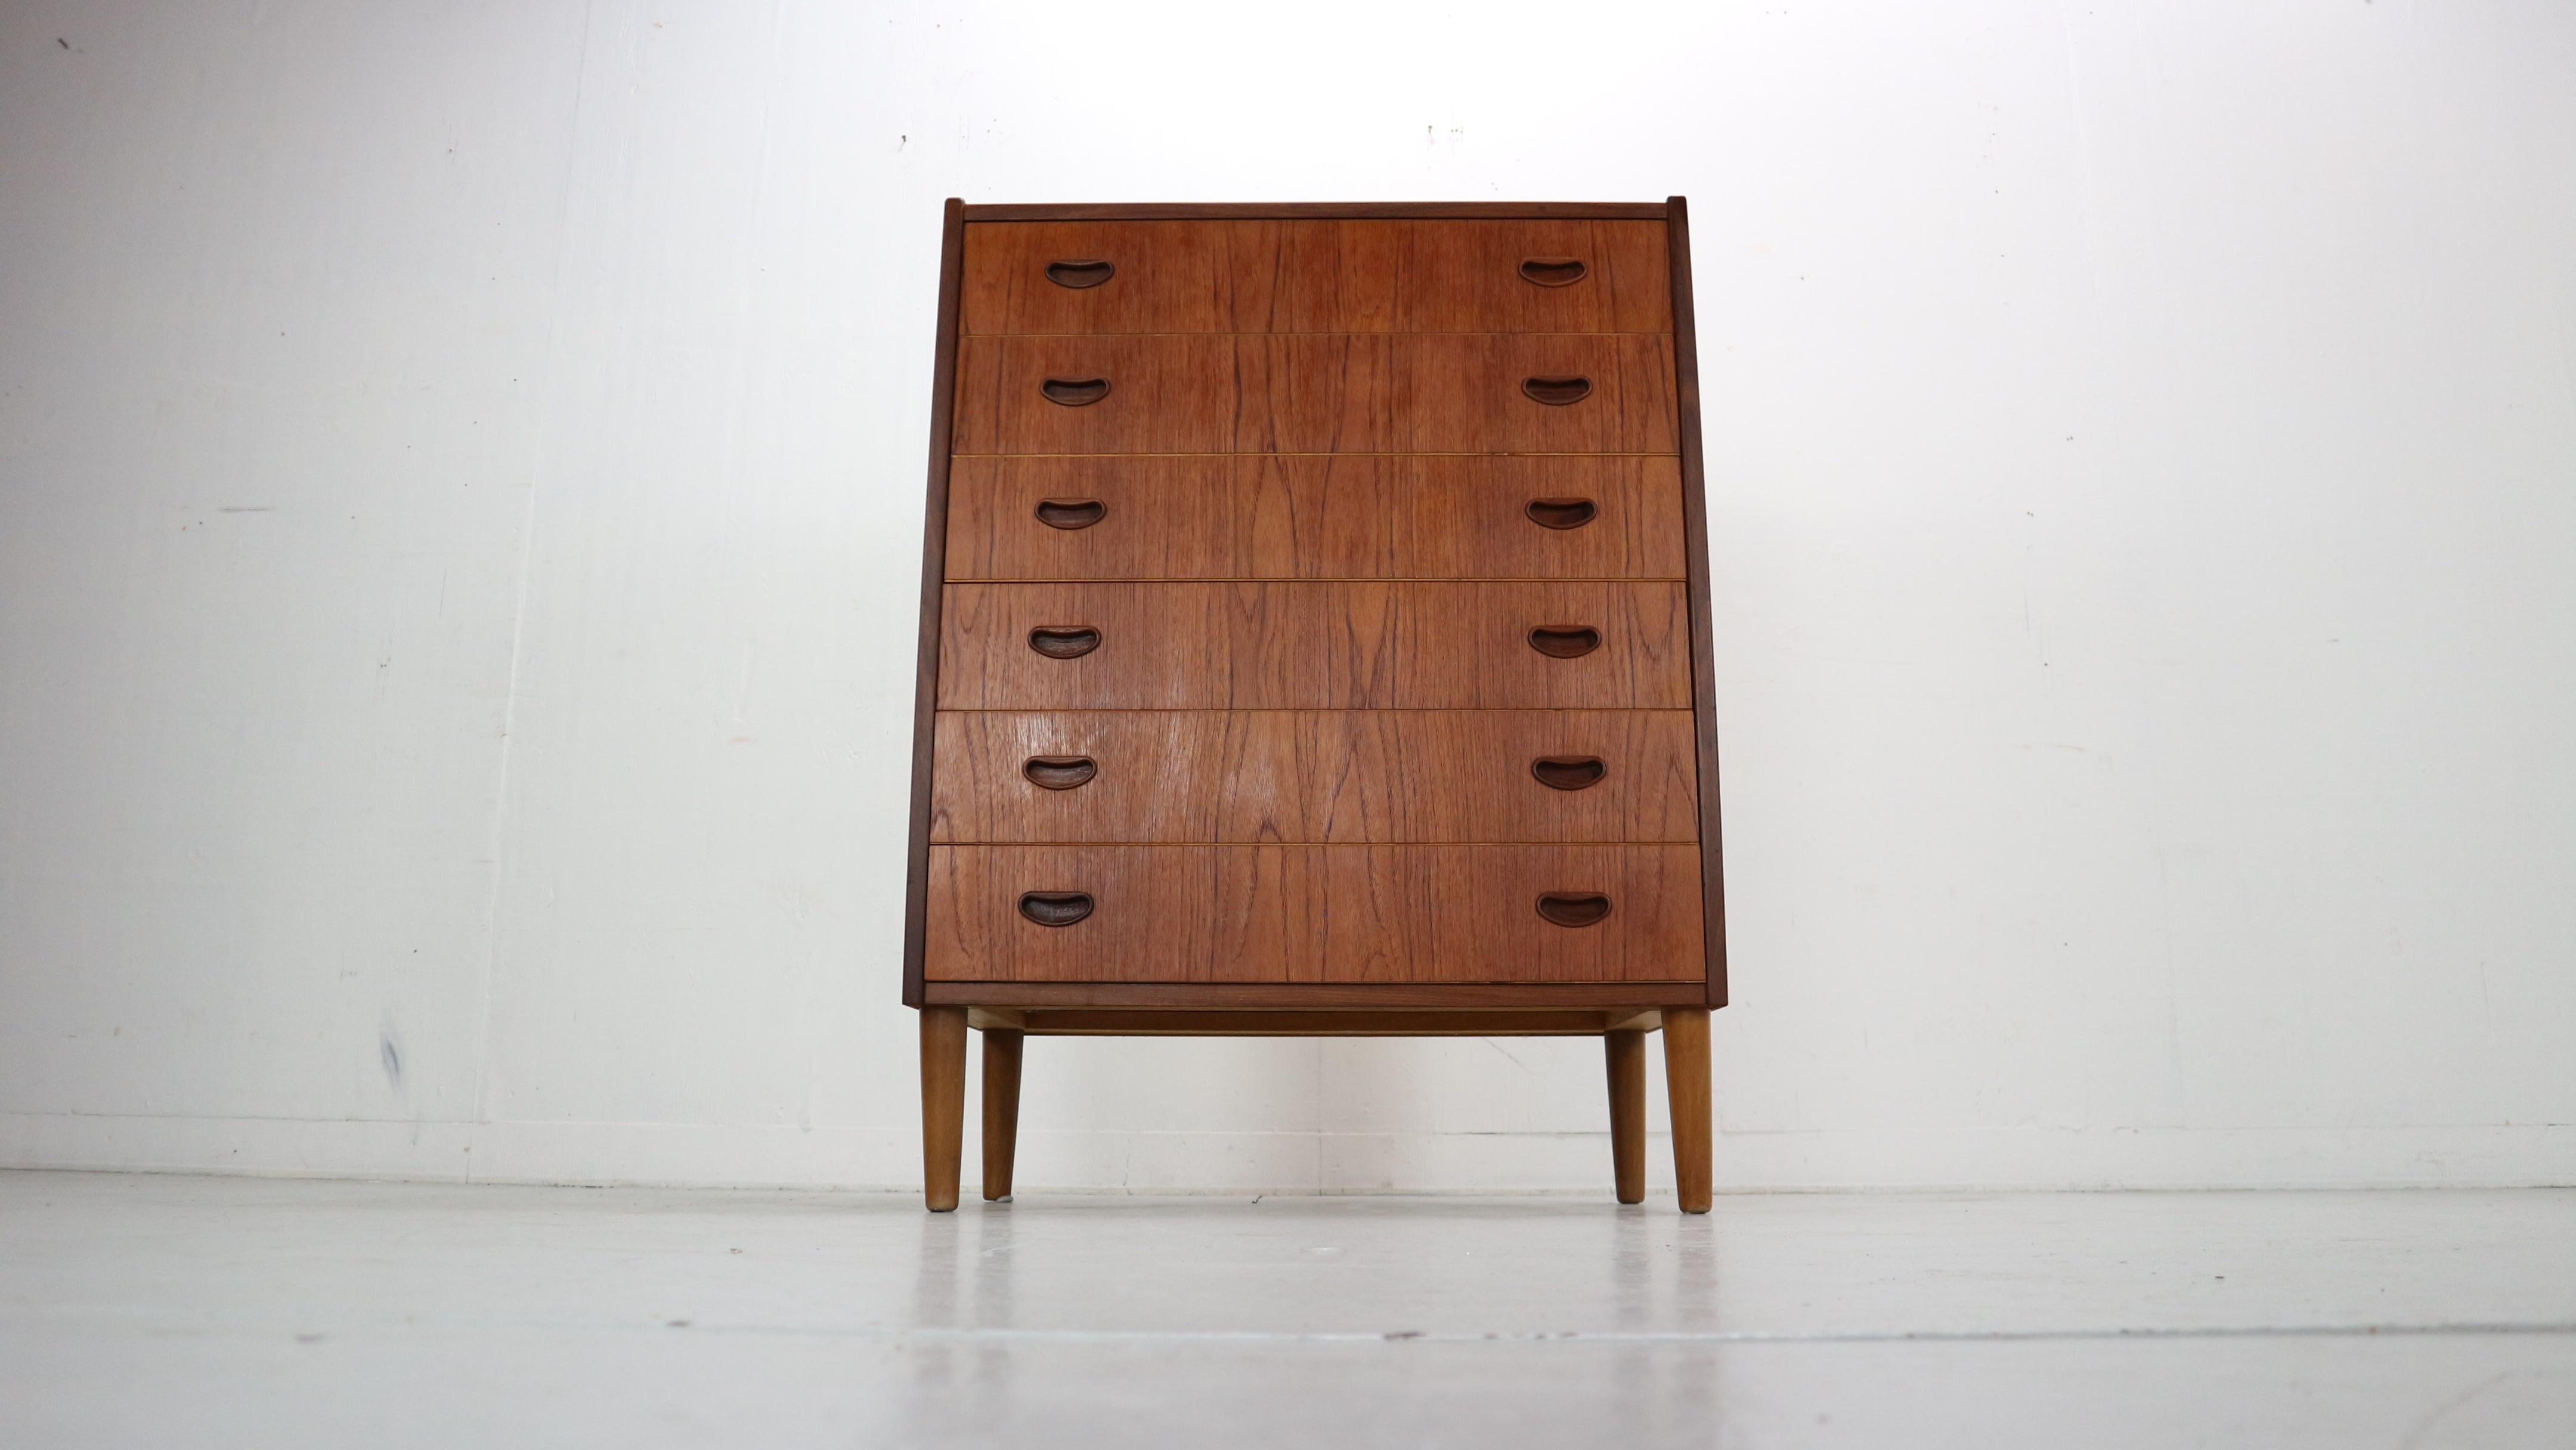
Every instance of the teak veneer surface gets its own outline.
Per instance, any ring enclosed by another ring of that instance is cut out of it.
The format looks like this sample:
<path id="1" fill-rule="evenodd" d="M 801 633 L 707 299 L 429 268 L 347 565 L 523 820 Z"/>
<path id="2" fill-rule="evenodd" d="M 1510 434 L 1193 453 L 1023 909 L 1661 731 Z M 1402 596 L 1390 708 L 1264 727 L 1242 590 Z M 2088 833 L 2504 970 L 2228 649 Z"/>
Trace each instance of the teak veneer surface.
<path id="1" fill-rule="evenodd" d="M 1662 335 L 1315 335 L 967 336 L 960 342 L 954 445 L 957 454 L 1027 454 L 1445 452 L 1456 453 L 1677 453 L 1672 339 Z M 1529 378 L 1588 379 L 1591 393 L 1578 402 L 1553 406 L 1524 395 Z M 1076 407 L 1050 400 L 1042 390 L 1050 380 L 1107 382 L 1107 396 Z"/>
<path id="2" fill-rule="evenodd" d="M 1685 566 L 1678 457 L 1583 455 L 1508 456 L 1308 454 L 1173 456 L 982 456 L 958 458 L 951 473 L 946 562 L 950 580 L 1060 579 L 1683 578 Z M 1536 500 L 1589 502 L 1596 515 L 1574 528 L 1551 528 L 1532 521 L 1528 507 Z M 1067 528 L 1041 521 L 1040 505 L 1100 505 L 1098 521 Z"/>
<path id="3" fill-rule="evenodd" d="M 944 592 L 938 702 L 940 709 L 1266 709 L 1687 708 L 1691 686 L 1686 596 L 1682 584 L 1653 582 L 1369 583 L 951 583 Z M 1557 626 L 1597 630 L 1599 646 L 1577 658 L 1554 658 L 1532 647 L 1530 631 Z M 1099 645 L 1077 658 L 1053 658 L 1030 647 L 1032 630 L 1096 629 Z"/>
<path id="4" fill-rule="evenodd" d="M 1702 971 L 1699 858 L 1696 846 L 1515 845 L 1335 846 L 939 845 L 930 851 L 928 922 L 932 979 L 966 980 L 1181 982 L 1607 982 L 1694 979 Z M 1035 891 L 1088 893 L 1091 913 L 1072 927 L 1038 926 L 1018 910 L 1022 894 Z M 1559 926 L 1538 915 L 1539 896 L 1553 892 L 1606 894 L 1611 912 L 1590 926 Z"/>
<path id="5" fill-rule="evenodd" d="M 1512 219 L 1458 221 L 1334 220 L 970 222 L 966 229 L 962 327 L 966 334 L 1130 333 L 1671 332 L 1672 316 L 1664 223 L 1657 221 Z M 1115 270 L 1106 282 L 1075 289 L 1049 280 L 1051 263 L 1108 262 Z M 1518 270 L 1528 261 L 1580 262 L 1583 276 L 1567 285 L 1533 286 Z"/>
<path id="6" fill-rule="evenodd" d="M 1697 839 L 1694 742 L 1690 712 L 1663 711 L 1565 711 L 939 712 L 931 837 L 940 843 L 1137 842 L 1254 843 L 1691 842 Z M 1073 788 L 1051 789 L 1030 782 L 1024 768 L 1034 758 L 1090 760 L 1097 773 Z M 1600 761 L 1600 779 L 1574 789 L 1551 788 L 1532 772 L 1540 758 Z"/>

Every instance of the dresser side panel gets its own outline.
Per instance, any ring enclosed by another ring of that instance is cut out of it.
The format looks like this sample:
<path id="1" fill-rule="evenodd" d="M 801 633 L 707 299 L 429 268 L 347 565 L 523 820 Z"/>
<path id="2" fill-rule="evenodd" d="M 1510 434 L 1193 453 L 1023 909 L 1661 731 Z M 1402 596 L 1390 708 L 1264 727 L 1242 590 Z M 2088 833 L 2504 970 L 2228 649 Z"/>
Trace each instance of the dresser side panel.
<path id="1" fill-rule="evenodd" d="M 1692 702 L 1697 719 L 1698 801 L 1701 817 L 1701 861 L 1708 1006 L 1721 1007 L 1727 1003 L 1727 940 L 1725 928 L 1720 779 L 1714 685 L 1713 619 L 1704 463 L 1686 198 L 1672 197 L 1667 202 L 1674 322 L 1675 395 L 1681 453 L 1684 534 L 1688 560 L 1688 626 L 1691 639 Z"/>
<path id="2" fill-rule="evenodd" d="M 906 1005 L 923 1006 L 935 711 L 939 685 L 947 526 L 957 361 L 957 334 L 963 271 L 963 200 L 951 197 L 944 206 L 924 524 L 924 550 L 918 628 L 912 773 L 909 806 L 904 933 L 902 945 L 902 995 Z"/>

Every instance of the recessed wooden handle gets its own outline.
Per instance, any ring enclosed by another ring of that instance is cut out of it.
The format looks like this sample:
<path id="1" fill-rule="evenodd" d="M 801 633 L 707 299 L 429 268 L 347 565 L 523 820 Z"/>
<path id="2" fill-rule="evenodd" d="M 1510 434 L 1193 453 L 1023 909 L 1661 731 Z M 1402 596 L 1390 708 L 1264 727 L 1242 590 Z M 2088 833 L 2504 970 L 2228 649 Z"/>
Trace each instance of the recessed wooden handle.
<path id="1" fill-rule="evenodd" d="M 1050 401 L 1062 406 L 1073 407 L 1088 406 L 1109 396 L 1111 385 L 1105 378 L 1075 379 L 1048 378 L 1041 384 L 1041 392 Z"/>
<path id="2" fill-rule="evenodd" d="M 1525 379 L 1521 390 L 1533 400 L 1548 406 L 1567 406 L 1581 401 L 1592 392 L 1592 384 L 1586 376 L 1533 376 Z M 1103 382 L 1102 387 L 1105 395 L 1106 386 Z"/>
<path id="3" fill-rule="evenodd" d="M 1612 905 L 1608 896 L 1595 892 L 1544 892 L 1537 897 L 1536 907 L 1538 914 L 1551 923 L 1567 927 L 1587 927 L 1603 920 L 1611 913 Z"/>
<path id="4" fill-rule="evenodd" d="M 1526 516 L 1539 526 L 1554 530 L 1569 530 L 1582 527 L 1595 519 L 1599 511 L 1597 504 L 1588 498 L 1542 498 L 1530 500 L 1525 509 Z"/>
<path id="5" fill-rule="evenodd" d="M 1045 270 L 1046 277 L 1056 285 L 1075 290 L 1092 288 L 1111 280 L 1115 273 L 1115 265 L 1106 260 L 1091 259 L 1087 260 L 1061 260 L 1050 263 Z"/>
<path id="6" fill-rule="evenodd" d="M 1041 522 L 1052 528 L 1069 531 L 1087 528 L 1100 522 L 1105 516 L 1105 504 L 1098 500 L 1043 499 L 1036 505 L 1035 516 Z"/>
<path id="7" fill-rule="evenodd" d="M 1059 791 L 1074 789 L 1091 781 L 1097 774 L 1097 763 L 1090 757 L 1078 755 L 1043 755 L 1030 757 L 1023 765 L 1023 776 L 1033 784 L 1046 790 Z"/>
<path id="8" fill-rule="evenodd" d="M 1519 274 L 1526 282 L 1545 287 L 1562 287 L 1581 280 L 1587 273 L 1586 263 L 1578 259 L 1568 258 L 1529 258 L 1519 265 Z"/>
<path id="9" fill-rule="evenodd" d="M 1578 791 L 1596 784 L 1606 776 L 1606 765 L 1600 758 L 1591 756 L 1542 756 L 1533 761 L 1530 772 L 1540 783 L 1552 789 L 1563 791 Z"/>
<path id="10" fill-rule="evenodd" d="M 1601 632 L 1593 627 L 1572 625 L 1546 625 L 1530 629 L 1528 640 L 1532 648 L 1553 658 L 1574 658 L 1589 654 L 1601 644 Z"/>
<path id="11" fill-rule="evenodd" d="M 1032 922 L 1045 927 L 1065 927 L 1075 924 L 1090 915 L 1094 907 L 1094 900 L 1089 894 L 1081 892 L 1040 891 L 1024 893 L 1019 899 L 1018 908 L 1021 915 Z"/>
<path id="12" fill-rule="evenodd" d="M 1098 647 L 1101 641 L 1100 630 L 1085 626 L 1044 626 L 1031 629 L 1027 640 L 1031 649 L 1050 658 L 1069 659 L 1088 654 Z"/>

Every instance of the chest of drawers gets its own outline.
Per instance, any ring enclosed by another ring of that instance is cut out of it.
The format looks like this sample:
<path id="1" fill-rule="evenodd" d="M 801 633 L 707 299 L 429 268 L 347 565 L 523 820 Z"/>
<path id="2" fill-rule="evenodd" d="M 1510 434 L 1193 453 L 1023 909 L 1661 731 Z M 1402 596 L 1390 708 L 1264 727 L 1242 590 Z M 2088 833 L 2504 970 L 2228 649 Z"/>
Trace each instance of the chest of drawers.
<path id="1" fill-rule="evenodd" d="M 1606 1041 L 1614 1186 L 1622 1203 L 1643 1198 L 1646 1032 L 1663 1030 L 1680 1206 L 1705 1212 L 1711 1191 L 1708 1012 L 1725 998 L 1704 506 L 1684 200 L 1659 204 L 946 206 L 929 476 L 903 994 L 921 1013 L 926 1196 L 935 1211 L 958 1202 L 967 1035 L 984 1033 L 984 1197 L 1009 1195 L 1024 1037 L 1055 1034 L 1599 1035 Z"/>

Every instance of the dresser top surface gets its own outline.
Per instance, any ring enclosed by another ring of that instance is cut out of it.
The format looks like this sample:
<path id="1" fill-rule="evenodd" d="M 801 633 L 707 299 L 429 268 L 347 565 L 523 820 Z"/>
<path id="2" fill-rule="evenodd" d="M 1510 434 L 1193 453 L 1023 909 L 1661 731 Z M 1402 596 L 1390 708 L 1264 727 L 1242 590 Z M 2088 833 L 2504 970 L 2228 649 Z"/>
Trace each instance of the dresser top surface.
<path id="1" fill-rule="evenodd" d="M 1032 204 L 962 204 L 965 222 L 1109 220 L 1400 219 L 1594 219 L 1665 220 L 1677 198 L 1662 202 L 1367 202 L 1136 203 Z"/>

